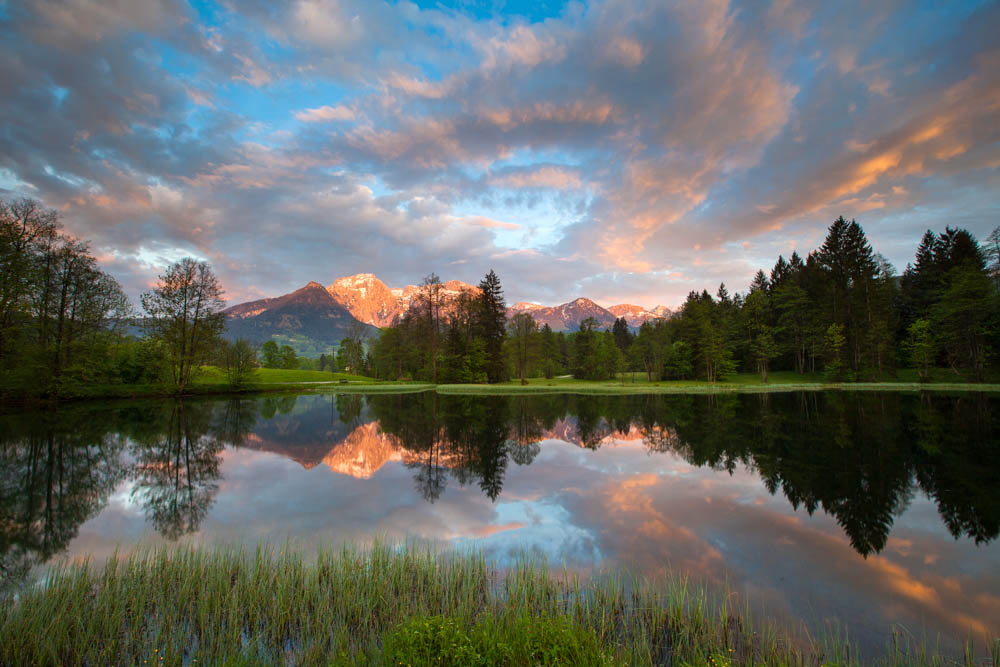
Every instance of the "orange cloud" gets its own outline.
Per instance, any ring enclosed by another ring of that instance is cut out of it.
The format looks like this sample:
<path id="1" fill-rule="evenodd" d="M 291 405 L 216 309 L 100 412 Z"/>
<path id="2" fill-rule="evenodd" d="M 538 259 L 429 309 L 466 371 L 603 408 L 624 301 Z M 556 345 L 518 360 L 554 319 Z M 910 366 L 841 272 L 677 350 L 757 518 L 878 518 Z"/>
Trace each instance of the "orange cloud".
<path id="1" fill-rule="evenodd" d="M 581 178 L 578 170 L 551 166 L 545 166 L 536 169 L 514 172 L 490 180 L 494 186 L 514 188 L 539 188 L 568 189 L 581 187 Z"/>

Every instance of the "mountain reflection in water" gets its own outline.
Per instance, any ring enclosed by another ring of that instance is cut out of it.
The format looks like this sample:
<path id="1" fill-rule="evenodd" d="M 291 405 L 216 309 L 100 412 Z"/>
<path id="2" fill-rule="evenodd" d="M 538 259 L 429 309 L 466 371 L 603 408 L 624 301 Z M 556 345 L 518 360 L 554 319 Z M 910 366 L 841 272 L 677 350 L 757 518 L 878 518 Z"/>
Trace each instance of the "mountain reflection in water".
<path id="1" fill-rule="evenodd" d="M 374 532 L 382 519 L 369 503 L 348 505 L 310 496 L 302 472 L 324 465 L 336 474 L 324 487 L 354 477 L 350 493 L 404 498 L 395 469 L 412 480 L 413 490 L 429 504 L 444 503 L 448 495 L 476 490 L 501 516 L 471 532 L 479 537 L 545 525 L 537 540 L 560 539 L 553 531 L 568 530 L 594 554 L 607 553 L 611 534 L 622 561 L 659 558 L 652 552 L 671 543 L 675 563 L 744 565 L 764 558 L 739 530 L 703 526 L 720 516 L 700 508 L 713 501 L 773 529 L 776 554 L 790 540 L 775 523 L 828 514 L 857 554 L 887 568 L 879 555 L 892 545 L 893 526 L 917 496 L 941 518 L 921 524 L 922 535 L 945 536 L 979 546 L 987 570 L 1000 524 L 1000 448 L 1000 399 L 986 394 L 929 394 L 818 392 L 761 394 L 594 396 L 560 394 L 519 396 L 458 396 L 427 393 L 272 396 L 255 399 L 156 401 L 65 406 L 39 413 L 6 414 L 0 417 L 0 573 L 7 586 L 23 580 L 33 567 L 60 554 L 86 551 L 88 540 L 70 549 L 83 524 L 105 512 L 111 524 L 135 513 L 165 541 L 221 530 L 208 527 L 219 497 L 239 497 L 246 523 L 233 529 L 250 533 L 260 521 L 292 526 L 295 513 L 348 518 Z M 703 471 L 704 502 L 667 507 L 652 493 L 669 463 Z M 750 480 L 785 505 L 783 517 L 761 519 L 726 489 Z M 905 580 L 895 593 L 910 601 L 944 594 Z M 577 445 L 576 458 L 553 461 L 541 455 L 560 444 Z M 699 530 L 715 531 L 685 556 L 678 545 Z M 504 487 L 519 476 L 535 485 L 506 498 Z M 401 522 L 412 527 L 419 509 L 401 499 Z M 610 486 L 597 488 L 623 466 L 639 467 Z M 625 445 L 645 452 L 643 460 L 617 453 Z M 906 557 L 917 548 L 900 539 L 894 548 Z M 962 628 L 987 629 L 973 617 L 964 617 Z M 256 475 L 250 483 L 237 474 L 252 465 Z M 270 453 L 265 461 L 250 460 L 254 450 Z M 290 470 L 273 453 L 302 466 Z M 987 606 L 998 602 L 995 589 L 985 597 Z M 919 555 L 930 568 L 939 555 Z M 808 572 L 807 563 L 787 565 Z"/>

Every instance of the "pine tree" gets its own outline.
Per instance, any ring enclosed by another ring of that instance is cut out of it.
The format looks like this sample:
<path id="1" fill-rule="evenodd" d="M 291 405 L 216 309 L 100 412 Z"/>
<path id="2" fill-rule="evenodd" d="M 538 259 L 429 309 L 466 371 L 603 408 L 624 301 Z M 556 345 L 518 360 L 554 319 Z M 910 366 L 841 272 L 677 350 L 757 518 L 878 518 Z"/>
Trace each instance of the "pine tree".
<path id="1" fill-rule="evenodd" d="M 792 276 L 792 268 L 780 254 L 778 259 L 770 274 L 770 281 L 772 290 L 777 288 Z"/>
<path id="2" fill-rule="evenodd" d="M 485 344 L 487 382 L 492 383 L 497 383 L 505 380 L 506 370 L 506 365 L 504 361 L 503 346 L 506 334 L 506 308 L 502 289 L 498 275 L 491 269 L 479 284 L 480 294 L 479 323 L 479 329 Z"/>
<path id="3" fill-rule="evenodd" d="M 624 354 L 630 346 L 633 338 L 626 320 L 623 316 L 615 320 L 612 331 L 616 344 L 621 352 Z"/>

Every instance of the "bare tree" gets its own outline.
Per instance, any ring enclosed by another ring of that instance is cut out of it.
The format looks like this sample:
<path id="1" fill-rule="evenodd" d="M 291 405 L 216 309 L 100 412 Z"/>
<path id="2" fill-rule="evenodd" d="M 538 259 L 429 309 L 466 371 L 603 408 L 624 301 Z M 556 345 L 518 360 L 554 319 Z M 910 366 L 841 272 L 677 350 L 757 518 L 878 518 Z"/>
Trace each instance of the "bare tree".
<path id="1" fill-rule="evenodd" d="M 152 291 L 141 295 L 141 303 L 148 316 L 146 325 L 148 333 L 166 343 L 171 361 L 173 382 L 178 392 L 182 392 L 197 370 L 212 354 L 225 327 L 225 315 L 221 312 L 224 305 L 222 297 L 223 291 L 216 277 L 207 263 L 184 258 L 171 266 L 160 278 L 160 285 Z"/>

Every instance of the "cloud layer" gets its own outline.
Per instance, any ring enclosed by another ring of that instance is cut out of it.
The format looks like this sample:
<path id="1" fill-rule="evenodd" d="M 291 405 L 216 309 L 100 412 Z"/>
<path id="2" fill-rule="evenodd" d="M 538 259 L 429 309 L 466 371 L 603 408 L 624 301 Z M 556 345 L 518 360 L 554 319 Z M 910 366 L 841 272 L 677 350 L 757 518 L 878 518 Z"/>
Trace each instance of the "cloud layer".
<path id="1" fill-rule="evenodd" d="M 342 275 L 371 271 L 390 284 L 413 283 L 429 272 L 473 282 L 494 267 L 511 300 L 563 302 L 584 294 L 602 303 L 677 304 L 691 290 L 726 283 L 743 290 L 757 267 L 771 265 L 778 253 L 807 252 L 820 243 L 830 221 L 841 214 L 861 221 L 876 248 L 901 268 L 910 259 L 924 228 L 960 224 L 983 238 L 1000 220 L 1000 8 L 994 3 L 951 3 L 935 8 L 778 0 L 771 5 L 685 0 L 670 3 L 612 0 L 507 14 L 400 3 L 305 0 L 277 5 L 248 0 L 193 6 L 172 0 L 51 0 L 0 5 L 0 79 L 7 83 L 0 118 L 0 197 L 33 196 L 61 211 L 67 231 L 91 240 L 94 252 L 134 295 L 148 286 L 167 262 L 188 254 L 211 260 L 233 301 L 285 293 L 312 279 L 325 284 Z"/>

